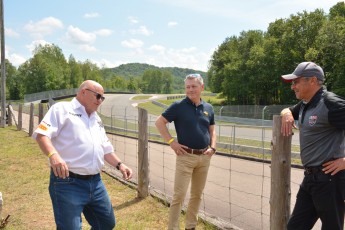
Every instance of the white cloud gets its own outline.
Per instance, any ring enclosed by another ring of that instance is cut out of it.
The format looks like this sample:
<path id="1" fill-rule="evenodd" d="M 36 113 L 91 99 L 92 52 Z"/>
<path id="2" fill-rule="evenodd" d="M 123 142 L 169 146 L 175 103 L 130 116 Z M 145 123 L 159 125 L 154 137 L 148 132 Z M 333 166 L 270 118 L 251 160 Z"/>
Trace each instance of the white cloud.
<path id="1" fill-rule="evenodd" d="M 95 63 L 98 67 L 102 68 L 103 67 L 109 68 L 113 68 L 122 64 L 129 63 L 127 62 L 120 61 L 112 62 L 106 59 L 101 59 L 100 61 L 96 61 Z"/>
<path id="2" fill-rule="evenodd" d="M 5 55 L 6 57 L 11 63 L 13 65 L 17 67 L 18 67 L 26 61 L 26 57 L 25 59 L 24 57 L 20 55 L 15 53 L 11 54 L 7 54 L 9 53 L 7 51 Z"/>
<path id="3" fill-rule="evenodd" d="M 5 35 L 12 38 L 19 38 L 20 36 L 21 35 L 12 29 L 10 28 L 5 28 Z"/>
<path id="4" fill-rule="evenodd" d="M 149 47 L 149 51 L 150 50 L 163 54 L 165 52 L 166 48 L 164 46 L 158 45 L 151 45 L 153 46 Z"/>
<path id="5" fill-rule="evenodd" d="M 33 37 L 38 38 L 42 38 L 46 35 L 52 34 L 55 30 L 64 28 L 63 27 L 63 23 L 58 19 L 53 17 L 48 17 L 41 20 L 42 21 L 34 22 L 30 21 L 29 23 L 24 26 L 24 29 L 30 33 Z"/>
<path id="6" fill-rule="evenodd" d="M 243 23 L 252 25 L 252 28 L 256 28 L 266 30 L 269 23 L 281 18 L 287 18 L 292 14 L 296 14 L 305 10 L 309 12 L 319 8 L 327 10 L 338 2 L 338 0 L 314 0 L 311 5 L 309 0 L 282 0 L 278 1 L 274 0 L 248 1 L 247 2 L 231 0 L 230 1 L 216 0 L 208 1 L 210 0 L 176 0 L 172 1 L 162 0 L 152 0 L 156 2 L 167 5 L 170 7 L 187 9 L 187 10 L 206 15 L 228 19 L 237 21 L 239 23 Z"/>
<path id="7" fill-rule="evenodd" d="M 144 43 L 140 40 L 136 39 L 128 39 L 130 40 L 125 40 L 120 43 L 125 47 L 130 48 L 140 48 L 142 47 Z"/>
<path id="8" fill-rule="evenodd" d="M 93 32 L 97 35 L 102 36 L 108 36 L 112 34 L 112 30 L 106 29 L 100 29 L 100 30 Z"/>
<path id="9" fill-rule="evenodd" d="M 30 44 L 26 46 L 32 54 L 32 52 L 33 52 L 36 47 L 40 45 L 44 46 L 48 44 L 52 44 L 44 40 L 34 40 L 36 41 L 32 41 L 31 44 Z"/>
<path id="10" fill-rule="evenodd" d="M 96 48 L 92 46 L 87 44 L 82 44 L 84 45 L 80 45 L 79 48 L 80 50 L 88 52 L 94 52 L 98 51 Z"/>
<path id="11" fill-rule="evenodd" d="M 190 47 L 189 48 L 175 49 L 164 49 L 165 52 L 159 52 L 158 56 L 154 56 L 146 57 L 144 61 L 150 64 L 158 66 L 165 67 L 177 66 L 181 68 L 189 68 L 203 71 L 207 71 L 207 66 L 203 63 L 208 63 L 209 57 L 211 54 L 199 51 L 196 47 Z M 156 45 L 149 48 L 151 50 L 159 51 L 158 50 L 163 47 Z"/>
<path id="12" fill-rule="evenodd" d="M 131 16 L 127 18 L 129 19 L 127 20 L 129 20 L 131 24 L 137 24 L 139 22 L 135 17 Z"/>
<path id="13" fill-rule="evenodd" d="M 149 36 L 153 34 L 153 32 L 149 30 L 144 26 L 140 26 L 138 29 L 134 30 L 130 30 L 130 32 L 132 35 L 136 35 L 138 34 L 142 35 Z"/>
<path id="14" fill-rule="evenodd" d="M 171 21 L 169 22 L 168 23 L 168 27 L 174 27 L 178 25 L 179 24 L 175 21 Z"/>
<path id="15" fill-rule="evenodd" d="M 93 33 L 88 33 L 83 31 L 76 27 L 70 26 L 69 26 L 66 34 L 67 40 L 75 44 L 88 44 L 93 43 L 96 39 L 96 35 Z"/>
<path id="16" fill-rule="evenodd" d="M 84 18 L 96 18 L 100 16 L 98 13 L 94 12 L 90 13 L 88 13 L 84 14 Z"/>

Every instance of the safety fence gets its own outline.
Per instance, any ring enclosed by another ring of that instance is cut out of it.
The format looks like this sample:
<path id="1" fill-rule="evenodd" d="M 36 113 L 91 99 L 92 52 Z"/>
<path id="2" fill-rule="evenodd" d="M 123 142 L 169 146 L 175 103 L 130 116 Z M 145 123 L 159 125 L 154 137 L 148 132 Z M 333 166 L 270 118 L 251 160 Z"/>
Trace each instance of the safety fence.
<path id="1" fill-rule="evenodd" d="M 303 170 L 297 165 L 290 170 L 290 160 L 277 160 L 278 167 L 271 164 L 272 151 L 277 151 L 274 146 L 281 137 L 270 126 L 248 126 L 225 123 L 221 123 L 216 126 L 217 136 L 217 154 L 212 157 L 209 173 L 200 208 L 200 217 L 216 225 L 221 229 L 244 229 L 253 230 L 272 229 L 272 223 L 276 225 L 276 219 L 282 220 L 278 224 L 282 225 L 286 221 L 290 211 L 285 209 L 294 205 L 297 191 L 303 176 Z M 145 115 L 145 120 L 140 113 L 145 114 L 141 109 L 135 109 L 128 107 L 110 106 L 112 107 L 100 107 L 99 112 L 107 131 L 108 135 L 114 146 L 116 154 L 129 166 L 134 170 L 134 176 L 128 184 L 138 190 L 139 194 L 145 194 L 145 185 L 149 194 L 159 197 L 164 202 L 168 205 L 172 197 L 174 180 L 176 156 L 170 147 L 164 143 L 154 125 L 156 117 L 151 115 Z M 29 105 L 12 105 L 17 127 L 28 131 L 30 135 L 48 109 L 46 104 L 31 104 Z M 299 150 L 298 135 L 294 135 L 291 140 L 282 140 L 289 142 L 297 160 Z M 121 179 L 119 172 L 106 164 L 105 172 Z M 286 199 L 290 204 L 284 209 L 285 215 L 275 209 L 282 209 L 281 204 L 286 204 Z M 277 149 L 284 154 L 289 154 L 289 149 Z M 173 125 L 169 123 L 169 128 L 174 136 Z M 278 183 L 286 181 L 288 179 L 288 185 Z M 147 150 L 147 160 L 143 155 Z M 142 138 L 146 135 L 146 144 Z M 289 171 L 281 172 L 283 168 Z M 286 177 L 290 172 L 292 177 Z M 187 192 L 186 203 L 189 197 Z M 281 168 L 278 164 L 284 164 Z M 276 196 L 283 193 L 284 196 Z M 142 131 L 144 127 L 146 134 Z"/>

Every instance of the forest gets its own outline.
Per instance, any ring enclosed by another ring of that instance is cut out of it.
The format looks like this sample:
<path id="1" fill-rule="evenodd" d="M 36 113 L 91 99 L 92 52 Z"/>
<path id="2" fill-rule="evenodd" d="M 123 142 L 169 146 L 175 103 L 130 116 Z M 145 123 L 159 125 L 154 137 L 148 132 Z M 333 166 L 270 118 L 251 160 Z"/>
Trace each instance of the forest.
<path id="1" fill-rule="evenodd" d="M 256 105 L 289 104 L 294 103 L 296 99 L 288 84 L 283 84 L 280 75 L 293 72 L 298 63 L 305 61 L 313 61 L 323 67 L 326 79 L 325 84 L 327 89 L 345 97 L 345 2 L 339 2 L 326 13 L 319 9 L 312 12 L 301 12 L 284 19 L 278 19 L 268 25 L 267 31 L 254 30 L 242 31 L 239 36 L 229 36 L 219 45 L 210 58 L 208 72 L 204 72 L 190 69 L 185 69 L 174 67 L 158 67 L 146 64 L 132 63 L 119 66 L 115 68 L 101 68 L 89 60 L 83 61 L 77 61 L 72 54 L 66 59 L 61 49 L 55 44 L 37 46 L 31 57 L 17 68 L 6 59 L 6 96 L 8 100 L 20 100 L 27 94 L 45 91 L 62 89 L 77 88 L 83 80 L 90 79 L 100 82 L 107 91 L 121 92 L 125 91 L 139 93 L 184 93 L 183 77 L 191 72 L 198 73 L 205 77 L 206 90 L 213 92 L 226 99 L 226 104 L 237 105 Z"/>
<path id="2" fill-rule="evenodd" d="M 328 90 L 345 97 L 345 2 L 339 2 L 331 8 L 328 14 L 320 10 L 299 13 L 292 15 L 287 19 L 280 19 L 270 23 L 266 32 L 256 30 L 244 31 L 238 36 L 232 36 L 227 38 L 212 55 L 209 68 L 207 74 L 211 91 L 222 94 L 227 100 L 228 104 L 239 105 L 257 105 L 290 104 L 295 101 L 295 97 L 288 84 L 283 83 L 280 76 L 284 74 L 292 73 L 299 63 L 305 61 L 312 61 L 323 67 L 326 79 L 325 85 Z"/>

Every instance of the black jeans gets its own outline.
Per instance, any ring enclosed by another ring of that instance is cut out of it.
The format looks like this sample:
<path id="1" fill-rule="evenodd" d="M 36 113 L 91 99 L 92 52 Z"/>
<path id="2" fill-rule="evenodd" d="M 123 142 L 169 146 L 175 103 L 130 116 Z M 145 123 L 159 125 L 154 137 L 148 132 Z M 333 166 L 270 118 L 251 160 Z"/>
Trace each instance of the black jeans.
<path id="1" fill-rule="evenodd" d="M 319 217 L 322 223 L 322 230 L 343 230 L 345 209 L 344 201 L 345 197 L 345 171 L 341 171 L 333 176 L 320 172 L 308 174 L 306 173 L 298 192 L 295 206 L 288 223 L 287 230 L 311 230 Z"/>

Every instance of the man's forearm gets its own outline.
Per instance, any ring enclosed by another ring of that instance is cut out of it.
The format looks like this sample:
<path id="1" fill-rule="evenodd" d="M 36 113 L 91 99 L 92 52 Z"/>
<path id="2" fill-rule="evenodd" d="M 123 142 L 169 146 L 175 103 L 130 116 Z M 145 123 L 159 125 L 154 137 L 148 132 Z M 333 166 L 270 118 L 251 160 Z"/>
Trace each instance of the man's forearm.
<path id="1" fill-rule="evenodd" d="M 172 136 L 169 131 L 162 117 L 159 117 L 156 122 L 156 124 L 155 122 L 156 127 L 164 140 L 167 142 L 169 142 L 172 138 Z"/>
<path id="2" fill-rule="evenodd" d="M 49 156 L 50 153 L 56 152 L 56 150 L 51 141 L 48 137 L 41 134 L 38 134 L 36 138 L 36 140 L 41 150 L 45 155 Z"/>

